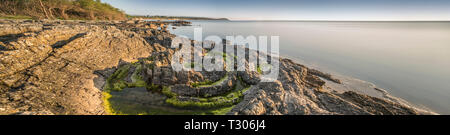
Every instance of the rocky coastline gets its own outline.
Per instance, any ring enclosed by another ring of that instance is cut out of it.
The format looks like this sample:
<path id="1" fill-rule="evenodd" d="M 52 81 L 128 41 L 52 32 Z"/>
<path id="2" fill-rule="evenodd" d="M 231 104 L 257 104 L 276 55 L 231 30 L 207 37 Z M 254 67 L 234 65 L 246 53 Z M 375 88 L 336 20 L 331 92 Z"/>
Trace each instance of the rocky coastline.
<path id="1" fill-rule="evenodd" d="M 129 21 L 92 21 L 32 20 L 0 20 L 0 114 L 15 115 L 54 115 L 73 114 L 77 115 L 142 114 L 215 114 L 242 115 L 409 115 L 430 114 L 434 113 L 412 107 L 404 103 L 388 98 L 370 96 L 351 91 L 340 91 L 326 86 L 326 82 L 341 85 L 342 81 L 332 75 L 302 65 L 285 58 L 280 58 L 280 72 L 277 82 L 260 82 L 261 72 L 247 71 L 236 72 L 216 71 L 211 72 L 181 71 L 173 71 L 171 67 L 171 58 L 177 50 L 170 47 L 172 40 L 175 36 L 168 31 L 166 27 L 189 25 L 189 22 L 153 22 L 137 20 Z M 210 50 L 203 50 L 203 54 L 192 55 L 207 55 Z"/>

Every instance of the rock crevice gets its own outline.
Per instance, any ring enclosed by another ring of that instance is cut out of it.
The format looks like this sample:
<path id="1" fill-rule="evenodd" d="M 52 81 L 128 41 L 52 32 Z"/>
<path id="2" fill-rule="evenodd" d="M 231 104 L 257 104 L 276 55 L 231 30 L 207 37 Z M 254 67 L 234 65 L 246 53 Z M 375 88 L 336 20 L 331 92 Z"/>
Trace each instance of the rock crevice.
<path id="1" fill-rule="evenodd" d="M 236 72 L 209 72 L 185 71 L 177 72 L 172 70 L 170 60 L 176 50 L 169 47 L 175 35 L 169 33 L 166 29 L 168 23 L 160 22 L 132 22 L 86 21 L 21 21 L 1 20 L 0 25 L 0 114 L 108 114 L 121 112 L 123 114 L 206 114 L 259 115 L 314 115 L 329 114 L 382 115 L 403 115 L 426 114 L 426 112 L 386 99 L 373 97 L 356 93 L 351 91 L 340 93 L 325 88 L 325 79 L 337 84 L 342 82 L 329 74 L 305 67 L 288 59 L 280 58 L 280 66 L 278 79 L 273 82 L 261 82 L 261 72 L 247 70 Z M 118 106 L 125 107 L 130 110 L 117 110 Z M 212 50 L 203 50 L 201 55 L 205 55 Z"/>

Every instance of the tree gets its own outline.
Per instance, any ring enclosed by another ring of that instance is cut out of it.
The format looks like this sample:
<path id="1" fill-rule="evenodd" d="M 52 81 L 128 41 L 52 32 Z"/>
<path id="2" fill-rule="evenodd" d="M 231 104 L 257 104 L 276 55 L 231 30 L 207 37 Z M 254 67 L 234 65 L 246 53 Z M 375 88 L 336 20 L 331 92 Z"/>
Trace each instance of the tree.
<path id="1" fill-rule="evenodd" d="M 44 13 L 47 19 L 50 19 L 49 13 L 47 11 L 42 1 L 43 0 L 39 0 L 39 3 L 42 9 L 42 10 Z"/>
<path id="2" fill-rule="evenodd" d="M 69 19 L 69 16 L 65 13 L 67 9 L 71 8 L 73 3 L 72 2 L 71 0 L 48 0 L 49 4 L 49 10 L 51 10 L 58 9 L 60 16 L 64 19 Z"/>
<path id="3" fill-rule="evenodd" d="M 90 19 L 94 20 L 96 19 L 95 16 L 94 12 L 95 8 L 95 2 L 92 0 L 79 0 L 77 1 L 81 7 L 82 8 L 86 10 L 87 10 L 88 14 Z"/>
<path id="4" fill-rule="evenodd" d="M 67 19 L 69 19 L 69 16 L 65 13 L 67 9 L 70 9 L 68 8 L 72 7 L 72 1 L 64 0 L 62 0 L 60 6 L 60 10 L 62 18 Z"/>
<path id="5" fill-rule="evenodd" d="M 118 9 L 106 3 L 103 3 L 99 0 L 0 0 L 0 15 L 15 15 L 28 16 L 37 19 L 48 18 L 46 19 L 64 18 L 62 19 L 80 18 L 84 18 L 93 20 L 96 19 L 106 19 L 110 20 L 119 19 L 126 19 L 124 13 Z"/>

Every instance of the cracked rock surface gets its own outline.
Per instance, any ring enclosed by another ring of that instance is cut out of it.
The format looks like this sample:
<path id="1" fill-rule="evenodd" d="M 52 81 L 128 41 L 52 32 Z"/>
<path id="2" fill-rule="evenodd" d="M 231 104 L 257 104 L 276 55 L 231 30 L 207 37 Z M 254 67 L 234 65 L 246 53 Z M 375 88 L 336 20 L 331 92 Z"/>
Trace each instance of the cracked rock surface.
<path id="1" fill-rule="evenodd" d="M 335 115 L 339 114 L 352 115 L 412 115 L 424 113 L 413 108 L 387 100 L 360 94 L 350 91 L 342 93 L 337 93 L 320 88 L 325 83 L 315 76 L 316 73 L 310 73 L 308 69 L 302 65 L 297 64 L 287 59 L 282 59 L 280 62 L 280 72 L 278 80 L 274 82 L 269 82 L 259 83 L 246 92 L 244 100 L 235 107 L 229 114 L 262 115 L 279 115 L 283 114 L 298 115 L 325 115 L 330 114 Z"/>
<path id="2" fill-rule="evenodd" d="M 1 24 L 0 28 L 4 35 L 22 33 L 23 37 L 19 37 L 13 41 L 1 40 L 6 49 L 0 52 L 0 109 L 0 114 L 104 114 L 101 98 L 101 91 L 94 86 L 93 79 L 98 76 L 93 71 L 116 66 L 120 60 L 130 61 L 142 57 L 148 57 L 153 50 L 151 46 L 140 37 L 136 33 L 124 30 L 120 30 L 113 26 L 99 25 L 58 25 L 53 22 L 34 23 L 20 22 L 22 25 L 11 26 L 11 24 Z M 34 29 L 30 31 L 30 28 L 45 26 L 51 26 L 44 29 Z"/>
<path id="3" fill-rule="evenodd" d="M 0 114 L 40 115 L 57 114 L 106 114 L 102 99 L 102 92 L 106 79 L 116 72 L 121 65 L 132 63 L 140 58 L 152 58 L 153 64 L 150 68 L 145 62 L 140 61 L 142 65 L 146 65 L 140 74 L 146 83 L 168 86 L 172 87 L 172 91 L 182 96 L 179 100 L 196 100 L 195 95 L 212 96 L 221 94 L 232 88 L 239 79 L 251 86 L 243 94 L 243 99 L 232 108 L 227 114 L 234 115 L 281 115 L 285 114 L 294 115 L 346 114 L 369 115 L 398 115 L 402 114 L 413 115 L 427 113 L 404 104 L 382 98 L 373 97 L 350 91 L 339 93 L 332 90 L 323 88 L 325 79 L 335 83 L 341 82 L 332 76 L 296 63 L 288 59 L 280 58 L 280 73 L 278 79 L 274 82 L 260 82 L 260 75 L 253 71 L 227 73 L 223 72 L 175 72 L 170 69 L 170 58 L 176 50 L 169 47 L 174 36 L 165 30 L 166 25 L 158 23 L 141 22 L 129 23 L 125 22 L 77 21 L 46 21 L 0 20 Z M 212 87 L 201 87 L 195 88 L 188 86 L 194 82 L 207 80 L 224 80 Z M 133 96 L 127 95 L 142 102 L 153 102 L 144 95 Z M 127 82 L 134 82 L 132 73 L 137 69 L 131 68 L 130 73 L 125 77 Z M 146 90 L 131 91 L 127 89 L 127 93 L 143 94 Z"/>

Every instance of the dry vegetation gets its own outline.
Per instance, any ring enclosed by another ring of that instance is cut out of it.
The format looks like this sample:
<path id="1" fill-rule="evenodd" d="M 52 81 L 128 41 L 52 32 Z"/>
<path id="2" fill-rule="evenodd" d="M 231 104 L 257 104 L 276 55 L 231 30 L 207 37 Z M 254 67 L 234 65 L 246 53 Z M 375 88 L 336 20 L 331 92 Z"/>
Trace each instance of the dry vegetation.
<path id="1" fill-rule="evenodd" d="M 114 7 L 106 3 L 103 3 L 99 0 L 0 0 L 0 16 L 4 18 L 22 18 L 45 19 L 77 19 L 100 20 L 121 20 L 126 19 L 126 15 L 121 10 Z"/>

